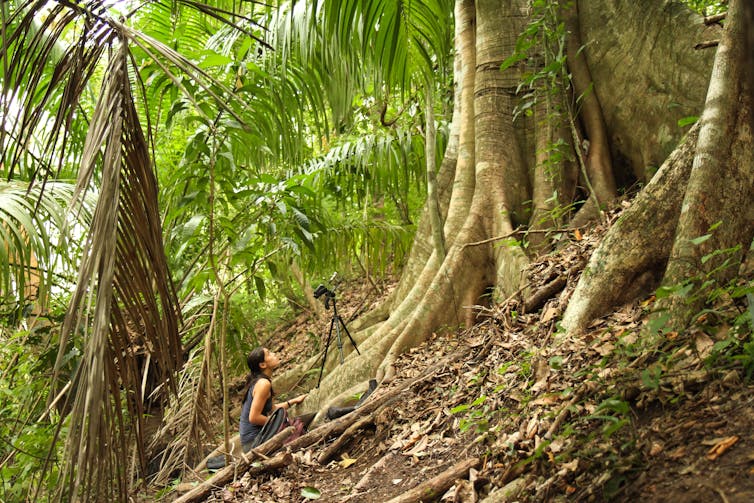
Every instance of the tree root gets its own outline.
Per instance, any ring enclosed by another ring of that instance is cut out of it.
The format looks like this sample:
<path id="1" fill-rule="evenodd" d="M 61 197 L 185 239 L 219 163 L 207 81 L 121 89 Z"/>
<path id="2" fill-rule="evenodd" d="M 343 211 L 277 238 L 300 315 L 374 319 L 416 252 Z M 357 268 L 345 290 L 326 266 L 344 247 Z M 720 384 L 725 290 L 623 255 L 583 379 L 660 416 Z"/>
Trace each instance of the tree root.
<path id="1" fill-rule="evenodd" d="M 561 275 L 545 285 L 531 296 L 525 300 L 524 305 L 525 312 L 529 313 L 534 312 L 544 305 L 546 301 L 553 297 L 557 293 L 564 289 L 567 283 L 567 276 Z"/>
<path id="2" fill-rule="evenodd" d="M 591 256 L 569 302 L 562 319 L 562 325 L 571 335 L 580 332 L 594 319 L 620 304 L 633 300 L 656 285 L 665 268 L 673 242 L 684 192 L 678 187 L 685 187 L 689 178 L 700 126 L 695 125 L 653 178 L 608 232 L 601 243 Z"/>
<path id="3" fill-rule="evenodd" d="M 378 409 L 394 400 L 404 391 L 434 376 L 449 363 L 459 358 L 463 353 L 457 352 L 450 357 L 437 364 L 421 375 L 413 379 L 407 380 L 400 384 L 395 388 L 376 397 L 376 393 L 357 409 L 333 421 L 324 424 L 294 440 L 288 446 L 291 451 L 299 450 L 313 445 L 330 437 L 340 435 L 354 423 L 361 418 L 369 415 Z"/>
<path id="4" fill-rule="evenodd" d="M 173 503 L 185 503 L 203 500 L 214 488 L 222 487 L 241 474 L 248 472 L 255 475 L 278 469 L 291 463 L 293 457 L 288 451 L 271 458 L 266 456 L 280 448 L 293 431 L 293 427 L 288 427 L 256 448 L 249 451 L 250 456 L 244 455 L 234 463 L 227 466 L 182 496 L 176 499 Z M 252 467 L 252 463 L 255 458 L 264 459 L 257 465 Z"/>
<path id="5" fill-rule="evenodd" d="M 427 501 L 435 499 L 440 496 L 452 486 L 457 479 L 465 476 L 471 468 L 477 468 L 482 461 L 478 458 L 469 458 L 458 463 L 431 479 L 417 486 L 401 495 L 390 500 L 388 503 L 412 503 L 418 501 Z"/>

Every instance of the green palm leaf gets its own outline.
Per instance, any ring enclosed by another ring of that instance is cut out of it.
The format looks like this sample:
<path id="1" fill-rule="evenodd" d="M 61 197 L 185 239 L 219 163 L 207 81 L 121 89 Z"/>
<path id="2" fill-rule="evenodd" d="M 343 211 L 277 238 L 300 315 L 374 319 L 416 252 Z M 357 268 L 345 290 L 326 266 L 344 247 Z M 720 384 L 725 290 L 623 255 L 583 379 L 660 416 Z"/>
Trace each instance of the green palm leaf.
<path id="1" fill-rule="evenodd" d="M 74 267 L 76 251 L 70 248 L 70 231 L 77 221 L 67 217 L 74 215 L 67 210 L 73 194 L 74 185 L 63 182 L 50 182 L 43 188 L 37 184 L 30 188 L 26 182 L 6 181 L 0 183 L 0 302 L 5 303 L 14 302 L 20 305 L 34 300 L 44 306 L 50 286 L 53 282 L 53 272 L 61 273 Z M 87 203 L 77 215 L 78 223 L 86 223 L 91 213 Z M 34 292 L 26 291 L 31 279 Z"/>

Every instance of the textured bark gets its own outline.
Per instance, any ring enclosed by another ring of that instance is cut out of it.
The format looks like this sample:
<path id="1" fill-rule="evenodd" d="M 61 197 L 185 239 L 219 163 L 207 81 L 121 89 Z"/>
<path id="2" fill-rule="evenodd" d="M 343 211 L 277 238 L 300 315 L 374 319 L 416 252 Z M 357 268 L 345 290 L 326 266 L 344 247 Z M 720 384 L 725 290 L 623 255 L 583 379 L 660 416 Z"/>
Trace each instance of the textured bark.
<path id="1" fill-rule="evenodd" d="M 668 309 L 670 313 L 669 329 L 681 330 L 703 306 L 708 292 L 700 286 L 710 279 L 718 285 L 723 285 L 738 272 L 738 267 L 754 236 L 754 142 L 752 138 L 752 69 L 749 65 L 751 48 L 747 44 L 741 0 L 732 0 L 726 23 L 716 56 L 704 111 L 700 120 L 701 127 L 690 177 L 679 219 L 678 228 L 664 280 L 665 285 L 673 286 L 691 280 L 696 288 L 688 295 L 674 294 L 658 304 L 658 310 Z M 701 243 L 692 241 L 703 236 L 710 237 Z"/>
<path id="2" fill-rule="evenodd" d="M 652 286 L 656 286 L 662 277 L 674 237 L 684 191 L 691 169 L 699 127 L 694 127 L 681 144 L 611 229 L 592 255 L 568 304 L 562 320 L 563 327 L 570 332 L 577 332 L 585 328 L 588 323 L 616 306 L 648 291 Z"/>
<path id="3" fill-rule="evenodd" d="M 434 85 L 431 83 L 427 85 L 426 110 L 425 152 L 426 162 L 427 184 L 427 205 L 434 251 L 444 258 L 445 254 L 445 242 L 438 192 L 437 194 L 435 144 L 436 140 L 435 127 L 434 104 L 432 97 L 434 92 Z"/>
<path id="4" fill-rule="evenodd" d="M 574 92 L 581 105 L 580 117 L 585 131 L 585 136 L 575 148 L 582 148 L 586 180 L 591 193 L 590 203 L 581 208 L 583 212 L 598 212 L 616 197 L 616 185 L 614 177 L 605 121 L 597 91 L 593 88 L 591 72 L 582 48 L 582 42 L 578 18 L 578 2 L 573 2 L 570 8 L 564 9 L 563 18 L 568 33 L 566 38 L 568 66 L 571 73 Z"/>
<path id="5" fill-rule="evenodd" d="M 580 29 L 586 57 L 601 105 L 608 131 L 613 163 L 619 183 L 629 181 L 632 174 L 637 180 L 648 180 L 676 147 L 685 131 L 677 125 L 678 119 L 699 115 L 702 111 L 714 54 L 713 50 L 695 50 L 694 45 L 700 41 L 719 38 L 719 26 L 705 26 L 701 17 L 679 2 L 664 0 L 643 0 L 635 2 L 620 0 L 579 0 L 578 4 Z"/>
<path id="6" fill-rule="evenodd" d="M 535 110 L 535 163 L 532 180 L 532 214 L 529 220 L 529 230 L 544 230 L 562 227 L 567 213 L 564 209 L 573 201 L 578 179 L 578 166 L 573 160 L 574 156 L 568 128 L 568 120 L 563 104 L 563 89 L 554 95 L 552 90 L 538 89 L 540 97 Z M 537 252 L 542 252 L 549 246 L 546 234 L 542 232 L 535 232 L 528 235 L 530 247 Z"/>

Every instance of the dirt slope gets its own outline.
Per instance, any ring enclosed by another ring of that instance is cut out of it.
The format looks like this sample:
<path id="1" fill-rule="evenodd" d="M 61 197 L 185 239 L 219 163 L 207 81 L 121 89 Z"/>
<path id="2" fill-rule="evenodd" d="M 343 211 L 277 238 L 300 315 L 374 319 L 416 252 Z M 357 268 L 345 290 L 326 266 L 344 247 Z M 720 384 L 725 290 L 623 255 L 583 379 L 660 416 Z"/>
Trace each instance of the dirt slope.
<path id="1" fill-rule="evenodd" d="M 367 401 L 378 401 L 403 386 L 403 390 L 361 421 L 355 435 L 345 438 L 331 460 L 321 464 L 317 460 L 341 435 L 323 438 L 316 444 L 294 451 L 292 463 L 277 472 L 254 477 L 238 474 L 236 481 L 214 491 L 207 501 L 270 502 L 304 501 L 316 498 L 320 501 L 383 502 L 408 493 L 413 488 L 466 461 L 463 473 L 434 488 L 442 501 L 563 501 L 754 502 L 754 392 L 743 376 L 752 359 L 713 357 L 721 346 L 739 343 L 751 333 L 731 335 L 723 321 L 713 330 L 667 335 L 647 341 L 637 337 L 653 298 L 645 299 L 592 323 L 588 332 L 577 338 L 566 338 L 556 326 L 586 258 L 604 233 L 604 227 L 584 232 L 563 236 L 568 241 L 559 252 L 543 258 L 528 270 L 534 294 L 564 277 L 566 286 L 549 297 L 535 313 L 523 313 L 522 299 L 515 298 L 493 308 L 479 311 L 479 323 L 469 331 L 437 335 L 399 359 L 397 376 L 391 383 L 383 383 Z M 315 351 L 310 334 L 327 328 L 298 326 L 299 339 L 276 349 L 291 361 L 299 354 Z M 341 300 L 340 310 L 346 318 L 370 297 L 370 286 L 350 287 L 355 295 Z M 720 312 L 739 312 L 743 307 L 729 303 Z"/>

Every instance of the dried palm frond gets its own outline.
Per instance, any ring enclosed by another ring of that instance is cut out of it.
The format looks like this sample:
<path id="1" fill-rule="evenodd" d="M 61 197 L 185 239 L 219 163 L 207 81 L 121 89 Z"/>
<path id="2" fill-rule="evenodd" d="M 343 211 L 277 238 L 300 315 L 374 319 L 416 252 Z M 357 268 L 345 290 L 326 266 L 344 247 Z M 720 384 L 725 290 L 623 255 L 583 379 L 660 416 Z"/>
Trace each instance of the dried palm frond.
<path id="1" fill-rule="evenodd" d="M 196 447 L 203 444 L 201 433 L 210 430 L 209 414 L 210 404 L 208 395 L 202 391 L 201 383 L 205 365 L 206 355 L 201 351 L 192 351 L 181 375 L 177 394 L 171 397 L 170 403 L 165 407 L 160 428 L 153 437 L 148 450 L 159 458 L 159 470 L 150 482 L 156 485 L 165 485 L 176 472 L 184 472 L 188 465 L 196 462 Z M 188 448 L 193 445 L 193 452 Z"/>
<path id="2" fill-rule="evenodd" d="M 128 471 L 122 463 L 131 444 L 140 449 L 144 442 L 141 437 L 143 412 L 142 375 L 156 371 L 158 380 L 172 382 L 172 375 L 182 362 L 175 297 L 169 278 L 162 243 L 161 229 L 157 205 L 157 189 L 148 149 L 134 105 L 128 74 L 128 46 L 124 41 L 112 56 L 85 144 L 78 189 L 82 191 L 88 186 L 96 164 L 101 164 L 101 185 L 99 198 L 78 279 L 63 329 L 65 335 L 83 329 L 87 344 L 73 383 L 77 391 L 71 413 L 63 474 L 66 484 L 61 486 L 61 491 L 74 499 L 96 500 L 127 495 L 126 479 L 118 475 Z M 151 368 L 143 368 L 134 354 L 136 345 L 144 345 L 150 355 Z M 94 311 L 91 331 L 86 318 L 90 309 Z M 145 467 L 145 456 L 140 452 L 141 467 Z M 129 417 L 121 415 L 124 404 Z"/>

